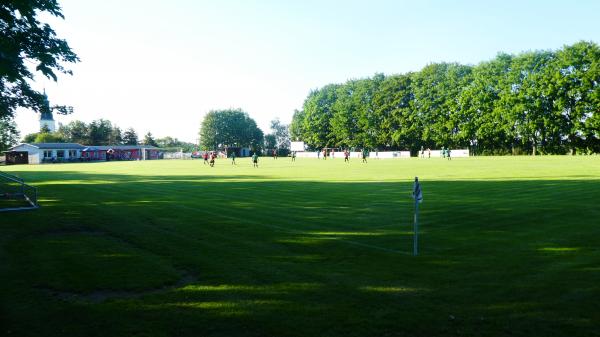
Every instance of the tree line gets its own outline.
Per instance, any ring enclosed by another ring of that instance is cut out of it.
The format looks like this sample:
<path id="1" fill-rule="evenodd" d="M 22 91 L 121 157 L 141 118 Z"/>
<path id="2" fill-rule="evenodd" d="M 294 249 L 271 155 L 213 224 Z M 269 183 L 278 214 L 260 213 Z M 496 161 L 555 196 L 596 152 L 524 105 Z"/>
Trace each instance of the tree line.
<path id="1" fill-rule="evenodd" d="M 421 147 L 430 148 L 469 148 L 477 154 L 541 153 L 545 154 L 600 153 L 600 48 L 596 43 L 582 41 L 555 51 L 531 51 L 515 55 L 500 53 L 492 60 L 474 66 L 455 63 L 431 63 L 420 71 L 388 76 L 377 74 L 370 78 L 350 80 L 342 84 L 330 84 L 310 92 L 304 102 L 302 110 L 295 111 L 290 129 L 292 139 L 305 141 L 312 148 L 330 147 L 363 148 L 418 151 Z"/>
<path id="2" fill-rule="evenodd" d="M 121 145 L 136 145 L 141 144 L 154 146 L 166 149 L 175 149 L 178 151 L 181 149 L 186 152 L 191 152 L 196 148 L 196 144 L 184 142 L 172 137 L 155 138 L 150 131 L 141 139 L 139 139 L 137 132 L 131 127 L 123 131 L 122 129 L 108 120 L 103 119 L 99 119 L 88 123 L 76 120 L 65 125 L 59 124 L 57 132 L 51 132 L 46 128 L 42 128 L 40 132 L 26 135 L 23 140 L 24 143 L 61 143 L 65 142 L 96 146 Z"/>
<path id="3" fill-rule="evenodd" d="M 42 127 L 40 132 L 26 135 L 23 139 L 23 143 L 63 143 L 67 142 L 98 146 L 107 145 L 135 145 L 139 144 L 138 135 L 132 127 L 123 132 L 120 128 L 108 120 L 100 119 L 87 123 L 77 120 L 71 122 L 65 125 L 60 124 L 56 132 L 50 132 L 47 127 Z"/>

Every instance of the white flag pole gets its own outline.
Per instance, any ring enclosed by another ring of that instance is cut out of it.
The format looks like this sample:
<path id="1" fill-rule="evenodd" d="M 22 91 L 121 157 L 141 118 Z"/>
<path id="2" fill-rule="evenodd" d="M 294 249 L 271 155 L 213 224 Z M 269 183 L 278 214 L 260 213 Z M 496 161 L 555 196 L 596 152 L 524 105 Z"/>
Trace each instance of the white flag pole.
<path id="1" fill-rule="evenodd" d="M 419 207 L 419 203 L 422 202 L 423 196 L 422 198 L 422 193 L 419 181 L 418 182 L 418 177 L 415 177 L 413 192 L 413 197 L 415 202 L 414 225 L 414 234 L 413 253 L 414 257 L 418 255 L 418 223 Z"/>

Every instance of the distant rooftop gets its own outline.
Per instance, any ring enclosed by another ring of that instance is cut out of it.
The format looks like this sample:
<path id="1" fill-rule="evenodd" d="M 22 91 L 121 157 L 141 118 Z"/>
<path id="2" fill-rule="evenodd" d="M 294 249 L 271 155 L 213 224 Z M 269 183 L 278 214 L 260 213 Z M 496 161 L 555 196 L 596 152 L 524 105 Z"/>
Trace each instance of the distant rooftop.
<path id="1" fill-rule="evenodd" d="M 87 146 L 76 143 L 24 143 L 18 145 L 13 148 L 23 145 L 29 145 L 40 149 L 47 150 L 57 149 L 66 150 L 77 149 L 75 150 L 98 151 L 105 151 L 110 149 L 117 150 L 147 149 L 159 149 L 153 146 L 147 145 L 120 145 L 98 146 Z"/>
<path id="2" fill-rule="evenodd" d="M 111 145 L 107 146 L 86 146 L 84 150 L 85 151 L 103 151 L 111 149 L 116 150 L 122 150 L 143 149 L 157 149 L 159 148 L 149 145 Z"/>
<path id="3" fill-rule="evenodd" d="M 40 149 L 82 149 L 86 146 L 76 143 L 30 143 L 27 145 L 30 145 L 36 147 Z"/>

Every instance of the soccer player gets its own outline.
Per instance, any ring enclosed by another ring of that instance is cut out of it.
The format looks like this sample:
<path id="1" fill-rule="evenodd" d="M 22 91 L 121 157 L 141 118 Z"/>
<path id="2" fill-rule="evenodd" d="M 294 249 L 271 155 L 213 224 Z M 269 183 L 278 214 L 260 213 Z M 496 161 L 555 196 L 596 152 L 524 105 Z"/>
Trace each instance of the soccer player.
<path id="1" fill-rule="evenodd" d="M 325 149 L 323 149 L 323 159 L 326 160 L 327 156 L 327 150 Z"/>
<path id="2" fill-rule="evenodd" d="M 253 164 L 253 168 L 254 167 L 258 168 L 258 156 L 256 152 L 255 152 L 252 157 Z"/>
<path id="3" fill-rule="evenodd" d="M 345 157 L 344 161 L 349 163 L 349 151 L 346 149 L 344 152 L 344 159 Z"/>
<path id="4" fill-rule="evenodd" d="M 448 148 L 446 151 L 448 160 L 451 160 L 451 150 Z"/>
<path id="5" fill-rule="evenodd" d="M 363 163 L 367 163 L 367 159 L 368 153 L 367 149 L 363 149 L 362 156 L 362 161 Z"/>
<path id="6" fill-rule="evenodd" d="M 204 164 L 205 166 L 208 162 L 208 153 L 206 151 L 203 154 Z"/>
<path id="7" fill-rule="evenodd" d="M 296 151 L 292 151 L 292 162 L 295 162 L 296 156 Z"/>
<path id="8" fill-rule="evenodd" d="M 210 166 L 213 167 L 214 167 L 216 156 L 216 154 L 214 153 L 211 154 L 210 162 Z"/>
<path id="9" fill-rule="evenodd" d="M 278 154 L 276 149 L 274 149 L 273 152 L 273 158 L 276 159 L 278 158 Z"/>
<path id="10" fill-rule="evenodd" d="M 431 149 L 429 148 L 427 149 L 428 153 L 428 158 L 431 158 Z"/>
<path id="11" fill-rule="evenodd" d="M 232 164 L 232 165 L 236 165 L 235 161 L 236 155 L 234 150 L 231 154 Z"/>

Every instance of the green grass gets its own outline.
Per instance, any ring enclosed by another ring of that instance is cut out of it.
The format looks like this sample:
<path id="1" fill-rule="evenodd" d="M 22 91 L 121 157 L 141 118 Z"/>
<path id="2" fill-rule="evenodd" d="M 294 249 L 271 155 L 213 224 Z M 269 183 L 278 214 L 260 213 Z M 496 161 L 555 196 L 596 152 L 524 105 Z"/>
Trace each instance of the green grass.
<path id="1" fill-rule="evenodd" d="M 252 168 L 249 159 L 238 158 L 236 167 L 221 159 L 213 169 L 199 161 L 151 161 L 4 167 L 39 188 L 41 210 L 0 214 L 0 335 L 21 336 L 600 336 L 600 157 L 484 157 L 478 158 L 387 160 L 370 160 L 368 164 L 298 158 L 293 164 L 286 158 L 262 158 L 258 169 Z M 421 206 L 420 256 L 412 257 L 412 181 L 417 174 L 422 182 L 424 202 Z"/>

